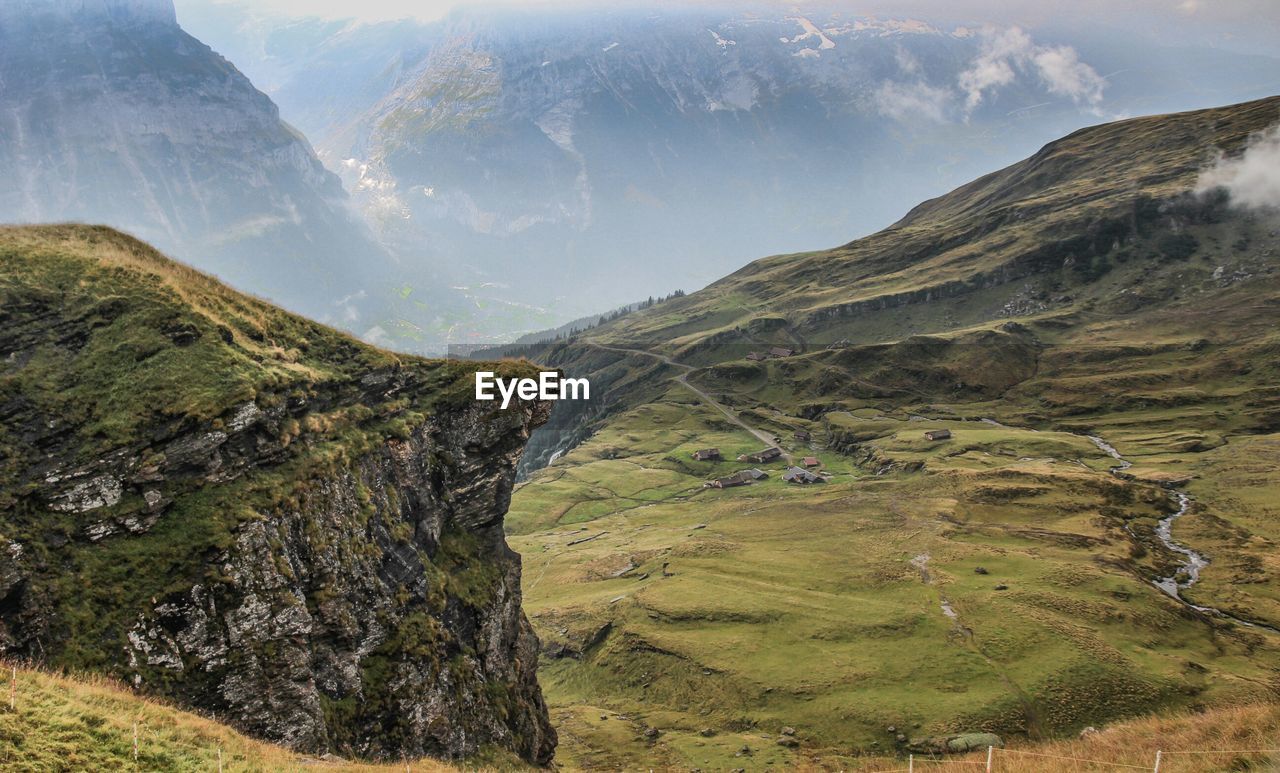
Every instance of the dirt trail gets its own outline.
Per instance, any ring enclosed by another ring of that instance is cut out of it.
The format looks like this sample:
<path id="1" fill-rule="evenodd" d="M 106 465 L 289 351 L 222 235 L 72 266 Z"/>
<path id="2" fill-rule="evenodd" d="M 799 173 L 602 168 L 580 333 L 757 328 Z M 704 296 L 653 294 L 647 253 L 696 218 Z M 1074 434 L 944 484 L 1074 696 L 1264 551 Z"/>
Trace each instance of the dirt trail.
<path id="1" fill-rule="evenodd" d="M 1020 704 L 1027 724 L 1028 734 L 1033 738 L 1044 738 L 1041 720 L 1031 696 L 1009 676 L 1003 665 L 989 656 L 983 649 L 973 629 L 965 623 L 942 589 L 936 584 L 928 566 L 931 556 L 927 551 L 914 557 L 910 562 L 920 573 L 923 584 L 935 591 L 938 595 L 941 611 L 952 623 L 964 647 L 982 659 L 1002 681 L 1011 694 Z"/>
<path id="2" fill-rule="evenodd" d="M 734 424 L 763 442 L 768 447 L 779 447 L 783 452 L 783 457 L 789 464 L 792 460 L 792 456 L 775 443 L 773 434 L 750 426 L 728 407 L 718 401 L 706 392 L 688 381 L 688 376 L 699 368 L 679 362 L 668 356 L 646 350 L 609 346 L 592 342 L 587 343 L 594 348 L 628 354 L 641 355 L 655 359 L 682 371 L 672 379 L 694 394 L 725 417 Z"/>

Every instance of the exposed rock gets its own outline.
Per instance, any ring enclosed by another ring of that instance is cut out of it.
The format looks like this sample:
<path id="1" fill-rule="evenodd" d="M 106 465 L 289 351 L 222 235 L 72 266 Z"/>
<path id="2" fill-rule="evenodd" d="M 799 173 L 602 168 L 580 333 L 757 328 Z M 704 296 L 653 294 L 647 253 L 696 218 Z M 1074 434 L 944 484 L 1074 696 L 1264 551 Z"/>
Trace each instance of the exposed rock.
<path id="1" fill-rule="evenodd" d="M 63 512 L 81 513 L 100 508 L 112 506 L 120 501 L 123 489 L 120 480 L 108 475 L 99 475 L 80 483 L 68 490 L 51 496 L 49 505 L 50 509 Z"/>
<path id="2" fill-rule="evenodd" d="M 958 735 L 948 739 L 946 743 L 947 750 L 954 753 L 961 753 L 985 749 L 989 747 L 1003 747 L 1003 742 L 1000 736 L 992 733 L 977 732 Z"/>
<path id="3" fill-rule="evenodd" d="M 504 411 L 470 399 L 465 375 L 453 365 L 375 351 L 339 334 L 202 279 L 188 294 L 217 291 L 206 303 L 233 301 L 219 316 L 246 329 L 237 309 L 274 328 L 271 347 L 319 352 L 296 369 L 264 364 L 215 333 L 214 323 L 138 265 L 170 269 L 165 258 L 104 229 L 30 229 L 31 239 L 73 239 L 31 263 L 8 243 L 0 269 L 0 353 L 17 352 L 0 400 L 0 558 L 0 654 L 64 668 L 93 669 L 301 752 L 385 759 L 430 756 L 460 758 L 487 748 L 507 750 L 536 765 L 551 761 L 556 740 L 536 678 L 538 642 L 521 609 L 520 559 L 506 544 L 502 526 L 514 484 L 515 464 L 532 430 L 547 420 L 549 404 L 523 401 Z M 88 375 L 110 374 L 120 328 L 155 342 L 166 355 L 125 360 L 115 375 L 149 396 L 131 401 L 127 390 L 76 390 Z M 195 372 L 218 358 L 236 363 L 236 372 Z M 45 272 L 78 280 L 50 293 Z M 44 387 L 48 380 L 64 379 L 63 390 Z M 533 367 L 501 364 L 528 376 Z M 99 257 L 95 244 L 118 246 Z"/>
<path id="4" fill-rule="evenodd" d="M 984 732 L 970 732 L 938 737 L 912 739 L 908 745 L 910 751 L 929 754 L 962 753 L 987 749 L 990 746 L 1003 747 L 1003 740 L 996 734 Z"/>

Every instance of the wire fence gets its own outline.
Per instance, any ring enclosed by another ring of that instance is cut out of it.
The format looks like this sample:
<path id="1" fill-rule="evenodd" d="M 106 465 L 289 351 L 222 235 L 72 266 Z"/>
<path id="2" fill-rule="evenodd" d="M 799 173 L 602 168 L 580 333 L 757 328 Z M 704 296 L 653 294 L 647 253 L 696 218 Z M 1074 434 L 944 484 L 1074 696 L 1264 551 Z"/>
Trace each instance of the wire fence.
<path id="1" fill-rule="evenodd" d="M 976 766 L 988 773 L 1001 770 L 1008 770 L 1008 766 L 1001 763 L 1001 756 L 1008 755 L 1017 758 L 1035 758 L 1073 763 L 1075 769 L 1084 764 L 1086 770 L 1094 767 L 1151 771 L 1153 773 L 1172 773 L 1169 767 L 1171 759 L 1179 756 L 1198 757 L 1214 756 L 1231 757 L 1280 754 L 1280 748 L 1268 749 L 1196 750 L 1157 750 L 1150 763 L 1143 764 L 1056 754 L 1019 749 L 1009 749 L 991 746 L 987 750 L 985 760 L 964 760 L 954 759 L 916 758 L 914 754 L 908 756 L 906 767 L 867 771 L 863 773 L 913 773 L 917 770 L 925 771 L 929 765 L 942 765 L 950 769 L 956 766 Z M 1200 770 L 1219 770 L 1224 769 L 1216 766 L 1212 768 L 1196 768 Z"/>

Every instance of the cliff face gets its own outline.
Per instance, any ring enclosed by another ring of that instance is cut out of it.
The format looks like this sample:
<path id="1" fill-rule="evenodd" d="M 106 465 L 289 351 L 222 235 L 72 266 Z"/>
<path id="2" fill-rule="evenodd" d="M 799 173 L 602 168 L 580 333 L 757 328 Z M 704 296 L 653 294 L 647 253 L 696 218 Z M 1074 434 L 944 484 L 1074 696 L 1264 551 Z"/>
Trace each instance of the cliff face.
<path id="1" fill-rule="evenodd" d="M 173 0 L 8 0 L 0 11 L 0 19 L 7 17 L 59 16 L 67 18 L 99 18 L 127 24 L 152 23 L 167 25 L 177 25 Z"/>
<path id="2" fill-rule="evenodd" d="M 125 230 L 242 288 L 319 319 L 339 323 L 362 335 L 384 318 L 370 320 L 372 299 L 389 285 L 397 268 L 351 211 L 339 179 L 325 169 L 303 136 L 280 119 L 277 107 L 228 61 L 178 27 L 172 0 L 21 0 L 0 6 L 0 171 L 8 182 L 0 192 L 0 223 L 78 222 L 104 223 Z"/>
<path id="3" fill-rule="evenodd" d="M 142 689 L 213 713 L 257 735 L 301 749 L 383 758 L 423 755 L 461 757 L 484 749 L 512 751 L 528 762 L 549 762 L 556 742 L 535 677 L 538 644 L 520 607 L 520 558 L 506 547 L 502 529 L 518 459 L 531 430 L 547 420 L 548 405 L 528 402 L 502 412 L 469 399 L 471 368 L 391 355 L 243 296 L 103 228 L 0 230 L 0 643 L 7 654 L 115 674 Z"/>

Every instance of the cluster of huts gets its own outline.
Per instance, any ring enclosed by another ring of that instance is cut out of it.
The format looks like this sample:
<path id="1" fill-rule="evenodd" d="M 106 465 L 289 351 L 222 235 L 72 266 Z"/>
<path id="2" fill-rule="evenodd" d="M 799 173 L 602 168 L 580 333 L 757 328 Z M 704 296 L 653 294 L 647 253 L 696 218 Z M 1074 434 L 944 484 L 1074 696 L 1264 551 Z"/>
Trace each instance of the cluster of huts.
<path id="1" fill-rule="evenodd" d="M 796 355 L 796 350 L 783 347 L 773 347 L 764 352 L 750 351 L 745 358 L 750 361 L 762 361 L 772 359 L 777 359 L 786 358 Z"/>
<path id="2" fill-rule="evenodd" d="M 788 483 L 799 484 L 822 482 L 826 479 L 815 471 L 822 466 L 818 457 L 808 456 L 801 460 L 801 466 L 791 466 L 783 473 L 783 480 Z M 747 485 L 768 478 L 768 473 L 756 468 L 751 468 L 740 471 L 728 476 L 716 478 L 704 483 L 704 487 L 721 489 Z M 759 451 L 738 456 L 737 461 L 755 464 L 764 464 L 781 458 L 783 454 L 781 449 L 775 446 Z M 724 459 L 718 448 L 709 448 L 696 451 L 692 454 L 693 459 L 699 461 L 720 461 Z M 803 434 L 808 439 L 808 432 L 796 432 L 797 437 Z"/>
<path id="3" fill-rule="evenodd" d="M 795 484 L 805 484 L 823 482 L 823 478 L 807 469 L 801 467 L 791 466 L 783 473 L 783 481 Z"/>
<path id="4" fill-rule="evenodd" d="M 800 485 L 824 482 L 827 478 L 819 471 L 822 462 L 814 455 L 801 458 L 799 465 L 789 466 L 782 475 L 783 482 Z M 749 485 L 769 477 L 767 473 L 756 467 L 739 471 L 731 475 L 713 479 L 704 483 L 704 487 L 721 489 Z M 756 452 L 739 455 L 737 461 L 761 465 L 780 459 L 783 455 L 782 450 L 775 445 Z M 693 452 L 692 458 L 697 461 L 723 461 L 723 456 L 718 448 L 708 448 Z M 925 431 L 924 436 L 927 440 L 936 442 L 953 438 L 951 431 L 945 428 Z M 811 434 L 807 431 L 799 430 L 793 434 L 798 442 L 810 442 Z"/>

